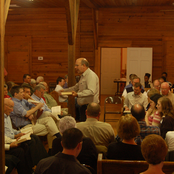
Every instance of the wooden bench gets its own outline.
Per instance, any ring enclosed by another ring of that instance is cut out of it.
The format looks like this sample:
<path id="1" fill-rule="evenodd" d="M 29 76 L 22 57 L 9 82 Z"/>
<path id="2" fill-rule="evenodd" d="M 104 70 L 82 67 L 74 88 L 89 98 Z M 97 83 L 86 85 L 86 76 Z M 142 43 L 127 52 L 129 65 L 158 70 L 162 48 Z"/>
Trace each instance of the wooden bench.
<path id="1" fill-rule="evenodd" d="M 97 168 L 97 174 L 138 174 L 148 169 L 148 163 L 145 161 L 138 161 L 120 160 L 114 160 L 102 159 L 102 154 L 100 154 L 98 155 Z M 172 174 L 174 171 L 174 162 L 164 162 L 163 171 L 166 174 Z"/>

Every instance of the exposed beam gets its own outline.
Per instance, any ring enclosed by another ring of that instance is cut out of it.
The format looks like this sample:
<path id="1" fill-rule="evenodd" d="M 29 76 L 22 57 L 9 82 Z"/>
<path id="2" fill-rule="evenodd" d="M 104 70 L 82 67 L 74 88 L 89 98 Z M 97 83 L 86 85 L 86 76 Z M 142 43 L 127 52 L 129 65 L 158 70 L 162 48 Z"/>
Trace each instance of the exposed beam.
<path id="1" fill-rule="evenodd" d="M 11 0 L 6 0 L 5 5 L 5 10 L 4 8 L 5 14 L 4 24 L 5 23 L 6 23 L 7 18 L 10 4 Z"/>
<path id="2" fill-rule="evenodd" d="M 92 15 L 93 21 L 93 25 L 94 39 L 94 43 L 95 49 L 98 49 L 98 36 L 97 25 L 96 14 L 97 14 L 95 9 L 92 9 Z"/>
<path id="3" fill-rule="evenodd" d="M 97 9 L 100 7 L 92 0 L 81 0 L 87 7 Z"/>
<path id="4" fill-rule="evenodd" d="M 5 31 L 4 16 L 4 0 L 0 0 L 0 40 L 1 38 L 0 43 L 0 173 L 4 174 L 5 172 L 5 158 L 4 141 L 4 96 L 3 92 L 4 86 L 4 35 Z"/>

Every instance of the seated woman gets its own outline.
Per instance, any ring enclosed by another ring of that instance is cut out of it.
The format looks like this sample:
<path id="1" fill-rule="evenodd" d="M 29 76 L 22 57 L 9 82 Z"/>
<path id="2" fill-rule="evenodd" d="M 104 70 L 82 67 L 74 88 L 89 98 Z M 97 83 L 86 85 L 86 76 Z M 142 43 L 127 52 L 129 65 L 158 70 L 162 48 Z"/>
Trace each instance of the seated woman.
<path id="1" fill-rule="evenodd" d="M 160 114 L 162 118 L 161 123 L 160 129 L 161 133 L 161 135 L 165 140 L 166 134 L 169 131 L 173 131 L 174 129 L 174 111 L 172 103 L 169 99 L 165 97 L 162 97 L 158 99 L 157 106 L 158 111 Z"/>
<path id="2" fill-rule="evenodd" d="M 8 94 L 8 87 L 5 83 L 4 85 L 4 98 L 8 98 L 11 99 L 11 98 Z"/>
<path id="3" fill-rule="evenodd" d="M 167 145 L 163 138 L 161 136 L 153 134 L 146 136 L 144 140 L 143 140 L 141 145 L 141 149 L 143 156 L 145 159 L 149 164 L 149 168 L 145 171 L 139 174 L 150 174 L 155 173 L 160 174 L 164 174 L 162 170 L 163 164 L 164 159 L 165 161 L 165 157 L 167 154 Z"/>
<path id="4" fill-rule="evenodd" d="M 157 112 L 157 107 L 156 107 L 158 99 L 162 97 L 162 95 L 161 95 L 157 93 L 157 94 L 152 95 L 149 100 L 150 106 L 150 107 L 146 113 L 145 120 L 147 125 L 151 125 L 158 126 L 160 125 L 161 117 L 158 111 Z"/>
<path id="5" fill-rule="evenodd" d="M 143 87 L 146 88 L 152 88 L 152 84 L 153 83 L 149 82 L 149 79 L 151 75 L 152 74 L 146 73 L 145 74 L 144 79 L 144 83 Z"/>
<path id="6" fill-rule="evenodd" d="M 140 128 L 138 123 L 136 119 L 131 115 L 126 115 L 121 117 L 118 123 L 118 127 L 117 131 L 118 135 L 122 140 L 122 142 L 115 142 L 111 143 L 108 147 L 107 157 L 108 159 L 127 160 L 144 160 L 143 156 L 142 155 L 140 146 L 136 144 L 134 140 L 136 136 L 138 136 L 140 132 Z"/>

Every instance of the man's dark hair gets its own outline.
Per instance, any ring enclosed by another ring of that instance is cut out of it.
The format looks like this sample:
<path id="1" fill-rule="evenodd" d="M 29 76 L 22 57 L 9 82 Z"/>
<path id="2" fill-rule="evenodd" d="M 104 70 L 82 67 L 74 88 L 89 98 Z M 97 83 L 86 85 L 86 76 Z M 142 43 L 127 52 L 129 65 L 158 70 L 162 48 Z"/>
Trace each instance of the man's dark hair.
<path id="1" fill-rule="evenodd" d="M 91 102 L 93 103 L 89 103 L 87 107 L 87 114 L 88 116 L 97 117 L 99 115 L 100 111 L 100 105 L 97 103 Z"/>
<path id="2" fill-rule="evenodd" d="M 135 86 L 133 87 L 137 87 L 135 88 L 140 87 L 141 90 L 141 85 L 142 87 L 141 83 L 135 83 Z"/>
<path id="3" fill-rule="evenodd" d="M 10 91 L 11 95 L 14 97 L 15 92 L 16 93 L 19 93 L 20 89 L 24 89 L 20 86 L 13 86 Z"/>
<path id="4" fill-rule="evenodd" d="M 27 76 L 30 76 L 31 78 L 30 74 L 24 74 L 23 77 L 23 82 L 25 78 L 26 79 Z"/>
<path id="5" fill-rule="evenodd" d="M 168 72 L 163 72 L 162 75 L 162 77 L 164 73 L 166 76 L 166 78 L 168 74 L 166 73 Z"/>
<path id="6" fill-rule="evenodd" d="M 57 84 L 63 80 L 61 79 L 65 79 L 62 77 L 58 77 L 56 83 L 57 81 Z"/>
<path id="7" fill-rule="evenodd" d="M 27 86 L 29 85 L 24 84 L 21 86 L 25 91 L 25 87 L 26 88 L 31 90 L 31 87 Z"/>
<path id="8" fill-rule="evenodd" d="M 79 129 L 75 128 L 71 128 L 66 130 L 65 130 L 62 137 L 62 142 L 63 148 L 68 149 L 75 149 L 75 148 L 78 144 L 79 143 L 82 141 L 83 135 L 81 131 Z"/>
<path id="9" fill-rule="evenodd" d="M 138 104 L 141 108 L 139 109 L 140 108 L 137 109 L 135 105 L 138 105 L 136 104 L 134 105 L 133 105 L 131 109 L 131 113 L 137 120 L 138 121 L 142 121 L 145 117 L 145 110 L 143 106 L 144 105 Z"/>

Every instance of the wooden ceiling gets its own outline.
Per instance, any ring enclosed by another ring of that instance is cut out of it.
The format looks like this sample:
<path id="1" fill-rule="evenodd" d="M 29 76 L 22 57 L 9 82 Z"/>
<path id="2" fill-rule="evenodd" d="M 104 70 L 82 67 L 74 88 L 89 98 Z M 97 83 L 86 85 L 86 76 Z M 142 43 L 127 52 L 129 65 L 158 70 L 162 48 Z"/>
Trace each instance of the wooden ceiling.
<path id="1" fill-rule="evenodd" d="M 97 8 L 110 8 L 126 6 L 173 6 L 174 2 L 174 0 L 81 0 L 81 7 L 86 7 L 99 9 Z M 11 0 L 11 5 L 16 5 L 22 8 L 60 8 L 64 7 L 64 2 L 67 0 Z M 13 6 L 9 7 L 12 8 L 12 7 Z"/>

